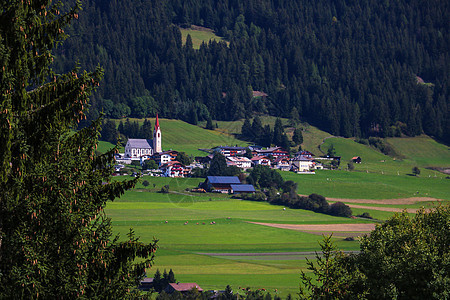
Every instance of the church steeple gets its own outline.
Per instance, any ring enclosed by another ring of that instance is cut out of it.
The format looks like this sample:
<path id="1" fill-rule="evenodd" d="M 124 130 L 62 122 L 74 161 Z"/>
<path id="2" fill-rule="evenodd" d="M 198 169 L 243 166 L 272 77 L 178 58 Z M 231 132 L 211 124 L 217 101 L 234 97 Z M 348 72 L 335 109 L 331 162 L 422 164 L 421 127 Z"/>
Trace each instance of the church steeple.
<path id="1" fill-rule="evenodd" d="M 160 128 L 158 115 L 157 113 L 156 119 L 155 126 L 153 134 L 153 149 L 154 153 L 157 153 L 162 152 L 161 141 L 161 130 Z"/>

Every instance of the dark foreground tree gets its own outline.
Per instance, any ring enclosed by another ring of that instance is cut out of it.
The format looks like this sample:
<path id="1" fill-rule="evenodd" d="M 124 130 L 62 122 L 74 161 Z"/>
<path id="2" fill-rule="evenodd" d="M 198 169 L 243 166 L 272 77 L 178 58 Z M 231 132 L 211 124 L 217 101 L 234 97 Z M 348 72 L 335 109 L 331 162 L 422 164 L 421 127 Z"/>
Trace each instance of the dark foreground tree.
<path id="1" fill-rule="evenodd" d="M 121 241 L 112 236 L 111 223 L 103 211 L 107 201 L 112 200 L 134 185 L 136 181 L 110 182 L 116 148 L 100 156 L 95 155 L 101 121 L 97 120 L 90 126 L 71 135 L 71 130 L 84 118 L 89 96 L 102 77 L 101 68 L 92 73 L 82 72 L 75 68 L 71 73 L 56 75 L 51 71 L 52 51 L 56 44 L 65 38 L 64 29 L 78 14 L 80 3 L 76 2 L 75 7 L 65 11 L 60 3 L 54 4 L 50 1 L 37 1 L 1 0 L 0 5 L 0 63 L 2 67 L 0 81 L 0 207 L 0 299 L 28 298 L 61 299 L 87 298 L 120 299 L 127 298 L 152 261 L 156 246 L 155 242 L 145 245 L 136 238 L 131 230 L 128 236 Z M 139 263 L 134 263 L 134 258 L 140 258 Z"/>
<path id="2" fill-rule="evenodd" d="M 329 241 L 325 240 L 326 248 L 322 247 L 325 261 L 319 259 L 316 265 L 310 264 L 310 268 L 316 276 L 318 282 L 312 282 L 310 277 L 302 275 L 301 294 L 301 299 L 447 299 L 450 295 L 450 253 L 449 249 L 450 239 L 450 205 L 436 207 L 427 213 L 424 209 L 419 210 L 413 218 L 405 212 L 397 214 L 361 239 L 361 253 L 348 256 L 332 251 Z M 302 293 L 308 289 L 310 293 Z"/>

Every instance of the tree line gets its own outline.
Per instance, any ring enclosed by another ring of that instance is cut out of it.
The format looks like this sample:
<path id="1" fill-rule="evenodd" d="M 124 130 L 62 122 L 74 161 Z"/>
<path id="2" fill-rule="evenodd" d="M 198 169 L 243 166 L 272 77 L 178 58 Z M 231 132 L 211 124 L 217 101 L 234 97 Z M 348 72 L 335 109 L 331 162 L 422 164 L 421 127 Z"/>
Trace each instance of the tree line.
<path id="1" fill-rule="evenodd" d="M 56 58 L 55 67 L 62 70 L 70 68 L 69 62 L 78 59 L 82 67 L 91 68 L 99 64 L 105 68 L 105 83 L 94 97 L 91 109 L 91 119 L 102 109 L 109 117 L 153 117 L 157 111 L 164 117 L 181 119 L 192 123 L 209 120 L 235 120 L 262 113 L 288 118 L 293 108 L 297 109 L 301 119 L 335 135 L 364 137 L 373 136 L 417 135 L 423 132 L 447 141 L 449 132 L 448 101 L 449 76 L 447 71 L 450 67 L 447 16 L 450 12 L 448 2 L 434 0 L 426 5 L 421 1 L 331 1 L 321 0 L 312 2 L 302 0 L 275 2 L 266 0 L 234 1 L 191 0 L 188 5 L 185 1 L 120 1 L 92 0 L 86 2 L 83 15 L 69 32 L 71 36 Z M 212 29 L 229 42 L 211 42 L 202 44 L 199 50 L 193 48 L 190 36 L 183 45 L 179 26 L 201 25 Z M 252 97 L 252 90 L 266 92 L 268 97 Z"/>

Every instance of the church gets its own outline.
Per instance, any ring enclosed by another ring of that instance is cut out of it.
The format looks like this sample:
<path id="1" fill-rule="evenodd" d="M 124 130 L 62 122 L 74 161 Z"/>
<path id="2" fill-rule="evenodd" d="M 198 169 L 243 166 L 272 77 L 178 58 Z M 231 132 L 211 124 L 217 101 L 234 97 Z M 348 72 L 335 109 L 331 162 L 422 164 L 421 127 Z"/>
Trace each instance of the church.
<path id="1" fill-rule="evenodd" d="M 141 139 L 129 139 L 125 147 L 125 158 L 138 159 L 144 156 L 150 156 L 156 153 L 162 152 L 161 139 L 161 129 L 159 123 L 158 114 L 156 117 L 156 121 L 153 133 L 153 140 Z"/>

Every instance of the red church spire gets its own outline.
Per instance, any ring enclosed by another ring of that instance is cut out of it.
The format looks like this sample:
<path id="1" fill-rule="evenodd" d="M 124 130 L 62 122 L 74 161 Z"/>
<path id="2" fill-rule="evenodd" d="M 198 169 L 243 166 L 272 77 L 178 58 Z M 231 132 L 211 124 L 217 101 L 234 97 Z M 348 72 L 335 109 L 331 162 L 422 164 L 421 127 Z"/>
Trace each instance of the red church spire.
<path id="1" fill-rule="evenodd" d="M 156 130 L 161 126 L 159 124 L 158 113 L 156 117 L 155 130 Z"/>

